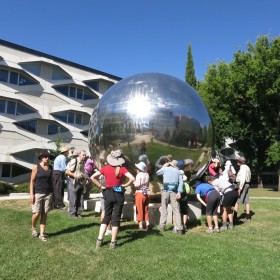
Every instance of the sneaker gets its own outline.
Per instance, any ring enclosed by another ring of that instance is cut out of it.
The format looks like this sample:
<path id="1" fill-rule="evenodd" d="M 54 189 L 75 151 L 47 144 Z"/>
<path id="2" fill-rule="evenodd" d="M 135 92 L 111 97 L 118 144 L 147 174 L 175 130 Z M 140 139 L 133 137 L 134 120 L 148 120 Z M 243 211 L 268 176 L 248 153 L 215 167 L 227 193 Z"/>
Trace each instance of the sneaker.
<path id="1" fill-rule="evenodd" d="M 176 227 L 174 227 L 172 231 L 176 233 L 178 232 L 176 231 L 178 231 Z"/>
<path id="2" fill-rule="evenodd" d="M 213 231 L 215 233 L 220 233 L 220 229 L 217 227 L 218 228 L 215 227 Z"/>
<path id="3" fill-rule="evenodd" d="M 186 225 L 183 225 L 183 229 L 186 233 L 188 230 Z"/>
<path id="4" fill-rule="evenodd" d="M 164 232 L 165 231 L 165 227 L 163 226 L 158 226 L 158 230 L 161 232 Z"/>
<path id="5" fill-rule="evenodd" d="M 112 235 L 112 230 L 106 230 L 105 234 L 106 236 L 111 235 Z"/>
<path id="6" fill-rule="evenodd" d="M 97 249 L 102 247 L 103 245 L 103 240 L 101 239 L 102 240 L 98 239 L 97 239 L 96 243 L 96 247 Z"/>
<path id="7" fill-rule="evenodd" d="M 116 249 L 117 245 L 117 241 L 112 242 L 111 240 L 110 245 L 110 249 Z"/>
<path id="8" fill-rule="evenodd" d="M 185 233 L 184 230 L 177 230 L 177 234 L 182 235 Z"/>
<path id="9" fill-rule="evenodd" d="M 228 227 L 229 230 L 232 230 L 234 228 L 233 224 L 229 224 Z"/>
<path id="10" fill-rule="evenodd" d="M 224 231 L 228 230 L 228 227 L 226 226 L 222 226 L 220 229 L 220 231 Z"/>
<path id="11" fill-rule="evenodd" d="M 39 239 L 44 242 L 47 242 L 48 241 L 47 237 L 43 235 L 39 235 Z"/>
<path id="12" fill-rule="evenodd" d="M 212 228 L 208 228 L 206 231 L 206 233 L 210 233 L 210 234 L 214 232 Z"/>
<path id="13" fill-rule="evenodd" d="M 152 230 L 150 229 L 152 228 L 150 224 L 149 223 L 146 227 L 146 231 Z"/>
<path id="14" fill-rule="evenodd" d="M 36 228 L 31 228 L 31 233 L 33 237 L 38 237 L 39 233 L 37 232 Z"/>

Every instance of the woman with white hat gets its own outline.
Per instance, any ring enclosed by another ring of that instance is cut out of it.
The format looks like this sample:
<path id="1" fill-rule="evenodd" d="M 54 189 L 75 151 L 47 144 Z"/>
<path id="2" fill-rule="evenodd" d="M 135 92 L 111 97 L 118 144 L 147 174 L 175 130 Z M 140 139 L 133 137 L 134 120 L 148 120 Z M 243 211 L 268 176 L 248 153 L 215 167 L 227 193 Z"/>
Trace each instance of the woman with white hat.
<path id="1" fill-rule="evenodd" d="M 137 173 L 135 181 L 134 180 L 134 185 L 136 189 L 135 196 L 135 200 L 136 210 L 137 214 L 136 219 L 138 221 L 138 225 L 140 230 L 143 229 L 143 221 L 147 222 L 146 223 L 146 230 L 150 230 L 149 219 L 149 214 L 148 209 L 150 193 L 149 188 L 149 175 L 146 171 L 146 165 L 144 162 L 140 162 L 137 164 L 135 164 Z"/>
<path id="2" fill-rule="evenodd" d="M 106 186 L 103 192 L 104 199 L 105 203 L 105 214 L 104 218 L 101 223 L 100 228 L 99 235 L 96 244 L 96 248 L 102 247 L 103 243 L 103 238 L 107 228 L 111 220 L 112 226 L 112 236 L 110 246 L 111 249 L 115 249 L 117 245 L 117 235 L 119 230 L 120 222 L 124 201 L 124 188 L 128 187 L 131 183 L 135 181 L 134 176 L 123 166 L 122 166 L 125 162 L 124 158 L 120 150 L 115 150 L 110 153 L 107 157 L 107 165 L 103 166 L 100 170 L 95 172 L 90 178 L 97 187 L 102 188 L 102 186 L 98 178 L 102 174 L 105 178 Z M 124 177 L 128 178 L 128 181 L 124 184 L 123 181 Z"/>

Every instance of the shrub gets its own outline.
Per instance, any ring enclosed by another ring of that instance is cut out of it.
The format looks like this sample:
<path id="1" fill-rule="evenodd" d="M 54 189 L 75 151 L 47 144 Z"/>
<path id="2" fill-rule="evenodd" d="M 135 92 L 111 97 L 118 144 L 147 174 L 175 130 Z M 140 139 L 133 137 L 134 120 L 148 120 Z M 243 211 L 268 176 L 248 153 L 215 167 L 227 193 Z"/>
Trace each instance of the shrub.
<path id="1" fill-rule="evenodd" d="M 14 186 L 6 182 L 2 182 L 1 180 L 0 185 L 0 194 L 9 194 L 14 191 L 15 188 L 13 187 Z"/>
<path id="2" fill-rule="evenodd" d="M 29 182 L 25 182 L 20 184 L 19 184 L 13 189 L 15 190 L 11 192 L 20 193 L 29 193 L 30 189 L 29 188 Z"/>

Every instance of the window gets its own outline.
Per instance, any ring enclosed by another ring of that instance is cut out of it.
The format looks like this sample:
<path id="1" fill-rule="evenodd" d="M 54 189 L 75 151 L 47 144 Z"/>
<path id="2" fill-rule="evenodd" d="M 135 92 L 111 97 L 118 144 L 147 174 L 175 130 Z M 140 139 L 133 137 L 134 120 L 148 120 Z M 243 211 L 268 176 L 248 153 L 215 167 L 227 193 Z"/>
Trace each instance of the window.
<path id="1" fill-rule="evenodd" d="M 53 67 L 52 70 L 52 80 L 58 80 L 71 79 L 71 76 L 69 74 L 57 67 Z"/>
<path id="2" fill-rule="evenodd" d="M 71 98 L 77 99 L 84 100 L 98 99 L 98 96 L 86 89 L 80 88 L 81 87 L 70 86 L 66 85 L 68 86 L 54 86 L 55 89 L 62 94 Z"/>
<path id="3" fill-rule="evenodd" d="M 84 81 L 84 83 L 93 89 L 97 91 L 99 91 L 99 81 L 93 80 L 89 80 L 91 81 Z"/>
<path id="4" fill-rule="evenodd" d="M 0 69 L 0 81 L 4 82 L 8 82 L 12 84 L 20 86 L 29 85 L 38 84 L 38 82 L 32 79 L 21 73 L 10 71 L 4 69 Z"/>
<path id="5" fill-rule="evenodd" d="M 52 135 L 65 132 L 70 131 L 64 127 L 58 126 L 57 124 L 53 123 L 49 123 L 48 126 L 48 135 Z"/>
<path id="6" fill-rule="evenodd" d="M 19 74 L 15 72 L 10 72 L 10 77 L 9 81 L 12 85 L 13 84 L 17 85 L 18 83 L 18 78 Z"/>
<path id="7" fill-rule="evenodd" d="M 33 133 L 36 133 L 37 127 L 37 121 L 35 120 L 29 120 L 31 121 L 27 121 L 17 122 L 16 125 L 24 129 Z"/>
<path id="8" fill-rule="evenodd" d="M 89 124 L 90 117 L 89 115 L 84 113 L 66 112 L 57 112 L 59 113 L 54 113 L 53 116 L 57 118 L 66 123 L 80 125 L 85 125 Z"/>
<path id="9" fill-rule="evenodd" d="M 40 76 L 41 72 L 41 64 L 39 63 L 21 63 L 22 68 L 23 68 L 28 71 L 38 76 Z"/>
<path id="10" fill-rule="evenodd" d="M 11 164 L 2 164 L 2 177 L 10 177 L 11 171 Z"/>
<path id="11" fill-rule="evenodd" d="M 4 82 L 8 82 L 8 73 L 10 72 L 6 71 L 8 70 L 0 69 L 0 81 Z"/>
<path id="12" fill-rule="evenodd" d="M 7 114 L 10 114 L 15 115 L 16 111 L 16 102 L 10 101 L 8 101 L 7 104 Z"/>
<path id="13" fill-rule="evenodd" d="M 1 99 L 0 102 L 0 113 L 5 113 L 5 111 L 6 101 Z"/>
<path id="14" fill-rule="evenodd" d="M 0 112 L 8 114 L 17 115 L 21 115 L 28 114 L 36 112 L 37 111 L 31 108 L 32 107 L 27 106 L 22 103 L 9 100 L 0 99 Z"/>
<path id="15" fill-rule="evenodd" d="M 32 172 L 28 169 L 19 165 L 15 164 L 13 164 L 12 167 L 12 177 L 20 176 L 20 175 L 29 173 Z"/>

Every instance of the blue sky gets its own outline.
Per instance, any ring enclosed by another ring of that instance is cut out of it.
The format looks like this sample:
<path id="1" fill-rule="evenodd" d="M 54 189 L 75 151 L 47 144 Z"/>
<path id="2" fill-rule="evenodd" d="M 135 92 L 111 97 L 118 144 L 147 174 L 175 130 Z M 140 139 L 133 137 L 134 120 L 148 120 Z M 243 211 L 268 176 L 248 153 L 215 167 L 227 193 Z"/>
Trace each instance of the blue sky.
<path id="1" fill-rule="evenodd" d="M 9 1 L 1 1 L 0 38 L 23 46 L 49 54 L 124 78 L 136 74 L 146 72 L 156 72 L 168 74 L 184 80 L 187 55 L 187 44 L 191 44 L 196 75 L 199 80 L 203 79 L 208 65 L 217 63 L 222 60 L 229 63 L 233 58 L 233 53 L 239 49 L 247 51 L 247 42 L 255 43 L 259 35 L 265 35 L 270 34 L 270 39 L 280 35 L 280 0 L 274 0 L 146 0 L 105 0 L 101 1 L 89 0 L 47 0 L 43 1 L 33 0 L 19 0 Z"/>

